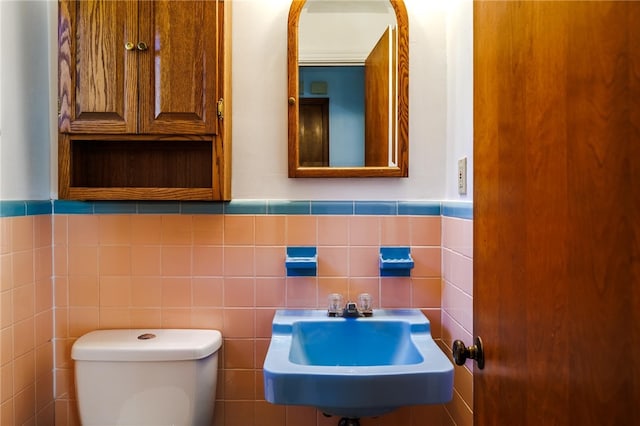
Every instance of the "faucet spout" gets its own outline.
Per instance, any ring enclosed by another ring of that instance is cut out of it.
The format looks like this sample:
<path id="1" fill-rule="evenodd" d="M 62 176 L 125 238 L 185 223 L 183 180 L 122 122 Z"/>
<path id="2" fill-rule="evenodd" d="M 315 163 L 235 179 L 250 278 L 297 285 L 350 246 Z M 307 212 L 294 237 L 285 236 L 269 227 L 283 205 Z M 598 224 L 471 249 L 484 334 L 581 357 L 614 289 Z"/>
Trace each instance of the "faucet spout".
<path id="1" fill-rule="evenodd" d="M 347 302 L 343 311 L 342 316 L 345 317 L 349 317 L 353 318 L 362 316 L 361 315 L 359 311 L 355 302 Z"/>

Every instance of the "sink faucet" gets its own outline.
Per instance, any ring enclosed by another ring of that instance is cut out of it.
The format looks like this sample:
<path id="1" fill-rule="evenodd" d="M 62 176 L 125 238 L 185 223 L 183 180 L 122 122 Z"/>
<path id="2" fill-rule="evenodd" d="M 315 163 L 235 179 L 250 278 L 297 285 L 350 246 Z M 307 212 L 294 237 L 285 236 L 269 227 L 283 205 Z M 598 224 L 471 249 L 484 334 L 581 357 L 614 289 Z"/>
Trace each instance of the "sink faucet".
<path id="1" fill-rule="evenodd" d="M 333 293 L 328 296 L 329 301 L 328 316 L 333 317 L 357 318 L 362 316 L 369 317 L 373 315 L 372 303 L 372 299 L 370 295 L 365 293 L 358 295 L 359 303 L 348 301 L 342 309 L 342 295 L 335 293 Z"/>
<path id="2" fill-rule="evenodd" d="M 357 307 L 357 304 L 354 302 L 347 302 L 344 309 L 343 308 L 342 316 L 344 317 L 353 318 L 362 316 L 360 312 Z"/>

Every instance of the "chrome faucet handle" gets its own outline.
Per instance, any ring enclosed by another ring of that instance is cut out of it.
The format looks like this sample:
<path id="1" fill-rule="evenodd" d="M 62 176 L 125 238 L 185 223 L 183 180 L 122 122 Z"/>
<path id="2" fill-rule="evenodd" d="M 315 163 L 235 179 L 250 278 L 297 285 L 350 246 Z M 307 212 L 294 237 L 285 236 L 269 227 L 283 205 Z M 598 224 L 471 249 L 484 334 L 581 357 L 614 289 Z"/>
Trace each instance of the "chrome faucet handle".
<path id="1" fill-rule="evenodd" d="M 342 307 L 342 303 L 343 297 L 338 293 L 333 293 L 328 295 L 328 316 L 333 317 L 342 315 L 343 308 Z"/>
<path id="2" fill-rule="evenodd" d="M 367 293 L 361 293 L 358 297 L 359 310 L 363 316 L 373 316 L 373 299 L 371 295 Z"/>

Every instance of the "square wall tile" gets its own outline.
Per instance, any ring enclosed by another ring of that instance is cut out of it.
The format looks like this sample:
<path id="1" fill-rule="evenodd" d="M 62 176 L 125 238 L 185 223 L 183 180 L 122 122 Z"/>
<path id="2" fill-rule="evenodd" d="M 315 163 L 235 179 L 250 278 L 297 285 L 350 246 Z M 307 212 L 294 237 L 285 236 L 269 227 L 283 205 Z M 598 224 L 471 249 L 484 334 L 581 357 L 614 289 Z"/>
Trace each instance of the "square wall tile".
<path id="1" fill-rule="evenodd" d="M 410 245 L 411 239 L 411 233 L 410 218 L 406 216 L 386 216 L 380 218 L 381 234 L 381 246 L 406 246 Z"/>
<path id="2" fill-rule="evenodd" d="M 224 281 L 224 307 L 255 307 L 255 280 L 253 277 L 243 278 L 226 278 Z"/>
<path id="3" fill-rule="evenodd" d="M 34 216 L 22 216 L 13 218 L 12 223 L 12 243 L 11 250 L 16 252 L 34 249 L 35 238 L 34 227 Z"/>
<path id="4" fill-rule="evenodd" d="M 193 277 L 200 277 L 223 276 L 223 246 L 195 246 L 193 249 L 192 259 L 193 265 Z"/>
<path id="5" fill-rule="evenodd" d="M 321 277 L 347 277 L 349 274 L 349 266 L 350 261 L 349 256 L 349 250 L 347 246 L 335 247 L 329 247 L 321 246 L 318 250 L 318 269 L 317 274 Z"/>
<path id="6" fill-rule="evenodd" d="M 98 215 L 99 229 L 99 243 L 102 245 L 111 245 L 109 244 L 119 245 L 130 244 L 131 240 L 131 215 Z"/>
<path id="7" fill-rule="evenodd" d="M 262 277 L 256 278 L 255 288 L 256 300 L 256 307 L 268 307 L 279 308 L 284 307 L 286 298 L 285 294 L 286 284 L 286 278 L 282 277 L 275 277 L 271 278 L 267 277 Z"/>
<path id="8" fill-rule="evenodd" d="M 318 222 L 318 245 L 323 246 L 347 246 L 349 242 L 349 217 L 345 216 L 319 216 L 317 220 Z"/>
<path id="9" fill-rule="evenodd" d="M 285 265 L 286 253 L 286 248 L 283 246 L 255 246 L 255 275 L 259 277 L 279 277 L 286 276 L 286 269 Z"/>
<path id="10" fill-rule="evenodd" d="M 220 277 L 195 277 L 192 279 L 193 303 L 194 307 L 223 307 L 224 279 Z"/>
<path id="11" fill-rule="evenodd" d="M 317 218 L 314 216 L 287 216 L 285 220 L 286 231 L 286 246 L 300 246 L 309 245 L 313 246 L 317 245 Z"/>
<path id="12" fill-rule="evenodd" d="M 131 243 L 135 245 L 162 245 L 162 233 L 160 232 L 162 225 L 162 215 L 142 215 L 133 215 L 131 218 L 131 227 L 132 231 L 131 236 Z"/>
<path id="13" fill-rule="evenodd" d="M 228 277 L 238 276 L 242 276 L 246 277 L 255 275 L 255 250 L 253 246 L 225 246 L 223 251 L 224 265 L 224 275 Z"/>
<path id="14" fill-rule="evenodd" d="M 131 250 L 130 246 L 100 246 L 98 256 L 99 260 L 98 265 L 100 275 L 131 275 Z"/>
<path id="15" fill-rule="evenodd" d="M 373 216 L 353 216 L 349 218 L 349 242 L 350 246 L 380 246 L 380 218 Z"/>
<path id="16" fill-rule="evenodd" d="M 186 215 L 161 215 L 161 224 L 160 231 L 162 244 L 166 246 L 169 245 L 192 245 L 192 216 Z"/>
<path id="17" fill-rule="evenodd" d="M 229 215 L 224 217 L 224 245 L 253 245 L 255 241 L 254 236 L 255 229 L 254 216 L 246 215 Z"/>
<path id="18" fill-rule="evenodd" d="M 251 309 L 244 309 L 240 308 L 238 309 L 230 308 L 228 309 L 224 309 L 223 313 L 224 323 L 224 332 L 226 338 L 255 338 L 255 310 Z"/>
<path id="19" fill-rule="evenodd" d="M 259 246 L 265 245 L 272 246 L 285 246 L 285 221 L 286 217 L 281 215 L 269 215 L 265 216 L 255 216 L 255 244 Z"/>
<path id="20" fill-rule="evenodd" d="M 99 216 L 95 215 L 70 215 L 68 218 L 68 244 L 72 246 L 97 246 L 99 241 Z"/>
<path id="21" fill-rule="evenodd" d="M 195 215 L 192 217 L 193 235 L 193 242 L 195 246 L 204 245 L 221 245 L 223 242 L 224 215 Z"/>

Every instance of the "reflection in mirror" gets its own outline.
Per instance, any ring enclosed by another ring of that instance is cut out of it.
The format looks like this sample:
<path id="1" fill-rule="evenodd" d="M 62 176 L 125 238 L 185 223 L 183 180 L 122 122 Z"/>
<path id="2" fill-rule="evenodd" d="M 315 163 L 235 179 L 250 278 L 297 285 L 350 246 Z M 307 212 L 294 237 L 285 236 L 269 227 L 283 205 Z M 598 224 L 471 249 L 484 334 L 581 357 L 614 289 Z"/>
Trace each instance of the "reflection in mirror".
<path id="1" fill-rule="evenodd" d="M 408 30 L 406 11 L 402 0 L 294 0 L 290 8 L 288 42 L 289 66 L 289 177 L 350 177 L 385 176 L 406 177 L 408 172 Z"/>

